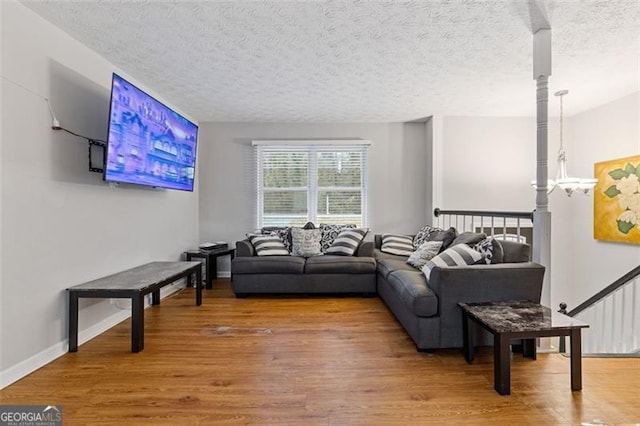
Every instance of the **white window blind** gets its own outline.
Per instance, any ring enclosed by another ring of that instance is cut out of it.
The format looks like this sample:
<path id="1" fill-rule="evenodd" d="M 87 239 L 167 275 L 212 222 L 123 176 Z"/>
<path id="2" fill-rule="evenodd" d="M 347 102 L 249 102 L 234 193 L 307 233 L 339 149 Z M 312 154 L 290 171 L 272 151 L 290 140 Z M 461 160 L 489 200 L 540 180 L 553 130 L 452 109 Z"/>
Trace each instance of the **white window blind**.
<path id="1" fill-rule="evenodd" d="M 280 144 L 254 141 L 257 164 L 257 209 L 258 227 L 269 226 L 303 226 L 308 220 L 315 223 L 352 224 L 359 226 L 367 226 L 367 156 L 368 144 L 351 142 L 323 144 L 318 141 L 313 142 Z"/>

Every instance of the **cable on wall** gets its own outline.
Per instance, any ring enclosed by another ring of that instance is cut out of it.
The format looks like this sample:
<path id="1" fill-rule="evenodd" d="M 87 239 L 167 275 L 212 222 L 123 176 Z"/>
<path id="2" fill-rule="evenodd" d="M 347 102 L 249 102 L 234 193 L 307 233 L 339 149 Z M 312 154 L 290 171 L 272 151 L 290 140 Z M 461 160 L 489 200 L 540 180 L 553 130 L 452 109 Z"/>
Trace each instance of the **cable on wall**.
<path id="1" fill-rule="evenodd" d="M 63 127 L 62 128 L 60 121 L 56 117 L 48 97 L 44 96 L 20 83 L 17 82 L 5 76 L 0 74 L 1 78 L 10 83 L 42 99 L 46 102 L 51 118 L 51 129 L 56 130 L 60 130 L 77 137 L 84 139 L 88 142 L 88 149 L 89 171 L 93 172 L 102 173 L 104 172 L 104 167 L 94 167 L 92 155 L 92 147 L 94 146 L 102 148 L 104 157 L 105 151 L 106 141 L 101 139 L 93 138 L 83 135 Z"/>

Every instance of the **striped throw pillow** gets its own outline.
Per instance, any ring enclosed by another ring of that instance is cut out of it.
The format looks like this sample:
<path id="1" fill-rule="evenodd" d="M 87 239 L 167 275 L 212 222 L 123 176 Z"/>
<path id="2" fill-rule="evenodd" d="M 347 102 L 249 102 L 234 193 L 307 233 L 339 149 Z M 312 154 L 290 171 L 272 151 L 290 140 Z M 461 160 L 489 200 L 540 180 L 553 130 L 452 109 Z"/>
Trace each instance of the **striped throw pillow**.
<path id="1" fill-rule="evenodd" d="M 369 229 L 363 228 L 356 228 L 354 229 L 343 229 L 336 238 L 332 244 L 325 253 L 328 254 L 348 256 L 353 256 Z"/>
<path id="2" fill-rule="evenodd" d="M 257 256 L 285 255 L 290 255 L 279 235 L 270 235 L 248 234 L 247 237 L 250 241 L 256 251 Z"/>
<path id="3" fill-rule="evenodd" d="M 422 267 L 422 271 L 426 277 L 428 282 L 432 269 L 437 266 L 461 266 L 474 264 L 482 259 L 484 255 L 464 244 L 461 244 L 454 246 L 447 249 L 429 261 Z"/>
<path id="4" fill-rule="evenodd" d="M 413 244 L 413 237 L 405 235 L 383 234 L 382 237 L 381 251 L 387 253 L 396 255 L 409 256 L 413 253 L 414 249 Z"/>

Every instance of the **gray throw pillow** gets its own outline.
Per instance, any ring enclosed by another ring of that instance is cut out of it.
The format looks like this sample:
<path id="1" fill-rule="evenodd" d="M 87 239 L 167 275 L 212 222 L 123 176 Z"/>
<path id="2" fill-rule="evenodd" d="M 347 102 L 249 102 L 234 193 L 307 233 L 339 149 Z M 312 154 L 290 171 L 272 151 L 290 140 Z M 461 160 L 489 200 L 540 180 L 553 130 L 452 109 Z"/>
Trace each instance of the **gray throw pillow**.
<path id="1" fill-rule="evenodd" d="M 466 244 L 472 247 L 487 238 L 487 234 L 483 233 L 467 232 L 463 232 L 456 237 L 451 244 L 452 247 L 458 244 Z"/>
<path id="2" fill-rule="evenodd" d="M 291 228 L 292 242 L 292 255 L 297 256 L 309 257 L 321 255 L 321 248 L 320 244 L 321 238 L 321 231 L 318 229 L 311 229 L 307 230 L 298 228 Z"/>
<path id="3" fill-rule="evenodd" d="M 426 241 L 415 251 L 410 255 L 406 262 L 408 264 L 418 269 L 420 269 L 430 260 L 438 254 L 442 246 L 442 241 Z"/>

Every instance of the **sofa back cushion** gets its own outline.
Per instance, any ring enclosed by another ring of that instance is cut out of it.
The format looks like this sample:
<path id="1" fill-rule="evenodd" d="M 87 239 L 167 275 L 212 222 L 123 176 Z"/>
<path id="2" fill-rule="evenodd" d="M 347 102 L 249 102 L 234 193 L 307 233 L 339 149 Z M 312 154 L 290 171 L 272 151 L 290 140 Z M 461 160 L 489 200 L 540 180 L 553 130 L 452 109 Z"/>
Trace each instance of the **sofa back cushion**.
<path id="1" fill-rule="evenodd" d="M 530 255 L 531 249 L 528 244 L 520 243 L 514 241 L 506 240 L 498 240 L 503 250 L 503 263 L 513 263 L 526 262 L 530 261 Z"/>

